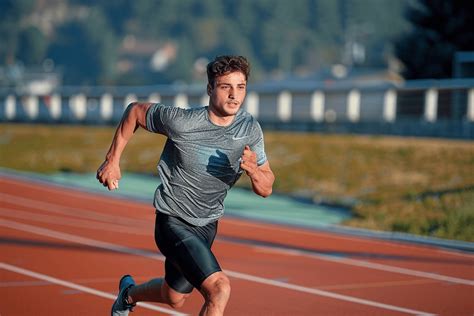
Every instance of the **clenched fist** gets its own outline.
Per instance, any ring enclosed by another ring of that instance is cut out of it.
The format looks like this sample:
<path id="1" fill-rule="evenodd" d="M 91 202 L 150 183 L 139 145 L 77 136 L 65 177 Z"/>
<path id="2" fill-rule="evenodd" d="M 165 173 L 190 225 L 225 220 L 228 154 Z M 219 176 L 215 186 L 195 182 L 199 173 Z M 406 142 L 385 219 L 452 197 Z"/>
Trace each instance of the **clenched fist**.
<path id="1" fill-rule="evenodd" d="M 252 151 L 248 145 L 246 145 L 244 149 L 243 153 L 241 157 L 240 167 L 244 170 L 245 170 L 248 176 L 252 177 L 252 175 L 256 172 L 258 167 L 257 164 L 257 157 L 256 153 Z"/>
<path id="2" fill-rule="evenodd" d="M 113 190 L 118 189 L 119 185 L 119 181 L 121 178 L 121 174 L 119 165 L 113 163 L 106 160 L 102 164 L 97 171 L 96 179 L 97 178 L 101 184 L 102 183 L 104 187 L 108 187 L 109 190 Z"/>

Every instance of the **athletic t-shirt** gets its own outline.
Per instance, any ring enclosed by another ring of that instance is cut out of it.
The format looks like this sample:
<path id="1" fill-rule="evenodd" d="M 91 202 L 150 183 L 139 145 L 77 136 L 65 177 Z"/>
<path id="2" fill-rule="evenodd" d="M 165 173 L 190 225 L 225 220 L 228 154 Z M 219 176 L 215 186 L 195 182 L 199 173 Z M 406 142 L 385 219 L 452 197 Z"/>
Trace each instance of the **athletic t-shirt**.
<path id="1" fill-rule="evenodd" d="M 267 160 L 264 148 L 263 134 L 259 123 L 248 113 L 241 108 L 229 126 L 219 126 L 212 123 L 208 114 L 208 107 L 186 109 L 158 104 L 153 104 L 148 111 L 146 118 L 147 130 L 162 134 L 168 137 L 158 164 L 158 169 L 161 182 L 155 193 L 154 204 L 158 212 L 181 218 L 192 225 L 203 226 L 221 217 L 224 212 L 224 200 L 228 191 L 240 177 L 243 171 L 240 167 L 240 159 L 247 144 L 257 155 L 257 164 L 262 165 Z"/>

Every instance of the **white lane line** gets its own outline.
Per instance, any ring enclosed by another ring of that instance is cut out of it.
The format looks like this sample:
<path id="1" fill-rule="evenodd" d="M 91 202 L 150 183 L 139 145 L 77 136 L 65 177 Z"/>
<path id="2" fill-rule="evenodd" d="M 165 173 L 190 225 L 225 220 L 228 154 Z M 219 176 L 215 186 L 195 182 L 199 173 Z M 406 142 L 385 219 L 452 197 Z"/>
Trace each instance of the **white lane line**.
<path id="1" fill-rule="evenodd" d="M 287 254 L 297 255 L 332 262 L 382 271 L 432 279 L 439 281 L 448 282 L 465 285 L 474 286 L 474 280 L 460 278 L 434 273 L 399 267 L 367 261 L 340 257 L 332 255 L 318 254 L 310 253 L 295 249 L 288 249 L 275 246 L 255 246 L 256 248 L 267 249 L 276 252 Z M 99 213 L 94 213 L 92 217 L 82 213 L 81 209 L 74 209 L 70 210 L 66 207 L 58 207 L 58 205 L 22 198 L 18 198 L 12 195 L 7 201 L 17 203 L 22 206 L 30 206 L 49 212 L 59 213 L 67 215 L 71 215 L 71 211 L 76 216 L 93 220 L 97 219 Z M 11 210 L 12 214 L 4 215 L 0 210 L 0 215 L 11 217 L 18 217 L 22 216 L 19 212 Z M 55 223 L 64 223 L 64 225 L 73 226 L 75 222 L 71 220 L 62 221 L 58 218 Z M 123 232 L 132 233 L 133 226 L 130 222 L 128 226 L 123 228 Z M 141 228 L 137 227 L 140 231 L 138 234 L 143 234 L 144 223 L 140 220 Z M 28 218 L 32 220 L 43 221 L 38 218 L 39 215 L 33 215 Z M 147 228 L 149 231 L 153 231 L 153 227 L 150 223 Z M 90 228 L 94 228 L 97 223 L 91 222 Z M 229 240 L 222 240 L 222 242 L 233 243 L 237 243 Z M 111 227 L 107 229 L 114 231 Z M 0 197 L 2 197 L 3 193 L 0 193 Z M 98 217 L 102 219 L 102 215 Z"/>
<path id="2" fill-rule="evenodd" d="M 105 292 L 81 285 L 60 279 L 44 274 L 36 272 L 22 268 L 2 262 L 0 262 L 0 268 L 10 271 L 15 273 L 24 275 L 50 283 L 58 285 L 76 290 L 93 295 L 112 300 L 116 300 L 116 295 Z M 152 310 L 157 311 L 171 315 L 187 315 L 185 314 L 179 313 L 173 310 L 145 303 L 138 303 L 139 306 L 148 309 Z"/>
<path id="3" fill-rule="evenodd" d="M 25 219 L 37 222 L 55 224 L 59 224 L 63 226 L 76 227 L 102 231 L 119 232 L 131 234 L 148 236 L 152 235 L 153 227 L 151 226 L 149 230 L 140 229 L 140 228 L 132 226 L 125 226 L 116 224 L 94 221 L 72 218 L 65 219 L 65 217 L 41 214 L 26 211 L 14 210 L 7 208 L 0 207 L 0 216 L 19 219 Z"/>
<path id="4" fill-rule="evenodd" d="M 415 310 L 377 302 L 358 298 L 350 296 L 339 294 L 332 292 L 310 288 L 283 282 L 250 275 L 226 270 L 225 272 L 230 276 L 246 280 L 255 282 L 279 287 L 306 293 L 313 294 L 320 296 L 332 298 L 336 299 L 375 307 L 389 310 L 401 312 L 409 314 L 418 315 L 436 315 L 429 313 Z"/>
<path id="5" fill-rule="evenodd" d="M 35 199 L 31 199 L 10 194 L 0 192 L 0 199 L 7 198 L 9 202 L 30 208 L 36 208 L 44 211 L 90 219 L 115 223 L 120 223 L 129 226 L 134 223 L 142 227 L 150 227 L 151 224 L 146 220 L 142 220 L 133 218 L 110 215 L 92 211 L 88 211 L 76 208 L 45 202 Z M 429 248 L 399 243 L 394 244 L 383 240 L 361 238 L 357 237 L 352 237 L 314 231 L 302 230 L 298 230 L 297 234 L 305 234 L 313 236 L 321 236 L 324 238 L 339 239 L 359 242 L 359 243 L 384 245 L 389 247 L 409 249 L 415 251 L 426 251 L 435 252 L 457 256 L 466 257 L 472 259 L 473 255 L 455 251 L 450 251 L 443 249 Z M 295 233 L 296 230 L 276 225 L 262 224 L 254 222 L 235 219 L 225 218 L 221 221 L 241 226 L 250 226 L 291 233 Z M 100 198 L 86 194 L 78 193 L 84 195 L 80 198 L 85 198 L 95 200 Z M 38 188 L 38 186 L 24 182 L 20 184 L 34 188 Z M 105 197 L 108 203 L 116 203 L 117 200 Z M 67 192 L 71 195 L 77 197 L 77 192 Z M 0 177 L 0 182 L 5 182 L 6 179 Z M 53 189 L 47 188 L 49 191 L 58 193 Z M 43 185 L 41 189 L 47 189 Z M 12 183 L 18 183 L 17 180 Z M 123 203 L 123 201 L 118 202 Z"/>
<path id="6" fill-rule="evenodd" d="M 61 189 L 66 188 L 62 185 L 58 185 L 54 183 L 48 183 L 48 185 L 43 185 L 39 187 L 37 183 L 28 183 L 25 178 L 3 175 L 4 177 L 0 173 L 0 182 L 8 183 L 8 182 L 29 187 L 36 189 L 41 188 L 41 189 L 49 192 L 58 193 L 58 189 L 54 188 L 57 186 Z M 68 191 L 62 190 L 61 195 L 70 195 L 71 197 L 91 200 L 103 202 L 105 199 L 108 203 L 119 204 L 121 207 L 125 201 L 121 199 L 116 199 L 116 196 L 100 196 L 99 194 L 95 195 L 89 192 L 74 191 Z M 338 239 L 342 239 L 369 244 L 374 244 L 374 243 L 386 245 L 391 247 L 395 244 L 382 240 L 378 240 L 345 236 L 327 233 L 329 234 L 320 233 L 315 231 L 304 231 L 302 230 L 298 232 L 303 232 L 312 235 L 320 235 L 327 238 Z M 237 225 L 263 227 L 267 229 L 286 231 L 293 233 L 296 231 L 287 228 L 277 226 L 279 225 L 274 225 L 270 228 L 268 224 L 264 225 L 257 223 L 253 223 L 249 221 L 226 218 L 222 219 Z M 465 254 L 461 252 L 451 251 L 443 249 L 430 249 L 429 250 L 456 256 L 460 256 L 472 258 L 471 254 Z M 419 251 L 427 248 L 413 246 L 407 244 L 397 243 L 396 248 L 406 248 Z M 137 219 L 123 217 L 121 220 L 125 220 L 129 223 Z M 38 204 L 38 200 L 31 200 Z M 136 200 L 129 203 L 138 203 Z M 95 213 L 96 214 L 106 216 L 105 214 Z M 6 194 L 14 197 L 14 195 Z M 32 207 L 32 204 L 27 205 Z"/>
<path id="7" fill-rule="evenodd" d="M 224 270 L 228 275 L 235 278 L 292 290 L 340 300 L 379 308 L 389 310 L 402 312 L 415 315 L 434 315 L 429 313 L 401 307 L 353 297 L 293 284 L 281 282 L 252 275 L 229 270 Z M 0 219 L 0 226 L 3 226 L 36 234 L 88 245 L 119 252 L 141 256 L 156 260 L 164 261 L 164 257 L 152 254 L 148 252 L 123 246 L 101 241 L 70 234 L 59 232 L 52 230 L 31 225 L 21 223 L 13 221 Z"/>
<path id="8" fill-rule="evenodd" d="M 137 219 L 129 217 L 123 217 L 115 215 L 111 215 L 92 211 L 88 211 L 83 209 L 61 205 L 59 204 L 46 202 L 35 199 L 27 198 L 0 192 L 0 200 L 4 199 L 10 203 L 25 207 L 32 208 L 52 213 L 61 214 L 69 216 L 83 218 L 105 222 L 119 224 L 128 225 L 126 226 L 133 225 L 145 228 L 150 227 L 149 221 L 144 219 Z"/>
<path id="9" fill-rule="evenodd" d="M 0 282 L 0 288 L 17 287 L 22 287 L 43 286 L 50 283 L 42 281 L 9 281 L 7 282 L 3 281 L 5 282 Z M 116 278 L 88 278 L 86 279 L 80 279 L 70 280 L 70 282 L 78 283 L 83 284 L 91 283 L 95 284 L 100 283 L 106 283 L 110 284 L 111 283 L 116 284 L 117 280 Z"/>
<path id="10" fill-rule="evenodd" d="M 294 255 L 318 259 L 332 262 L 339 263 L 382 271 L 395 273 L 419 277 L 458 284 L 474 286 L 474 281 L 472 280 L 454 277 L 433 273 L 423 271 L 415 270 L 371 262 L 361 260 L 339 257 L 334 255 L 316 254 L 294 249 L 287 249 L 276 246 L 262 246 L 258 245 L 253 247 L 257 249 L 262 249 L 267 252 L 279 253 L 294 256 Z M 227 241 L 227 242 L 239 244 L 238 242 Z"/>
<path id="11" fill-rule="evenodd" d="M 10 281 L 6 282 L 0 282 L 0 288 L 17 287 L 26 287 L 43 286 L 50 283 L 42 281 Z M 117 277 L 112 278 L 110 277 L 108 278 L 85 278 L 70 280 L 70 282 L 84 284 L 99 284 L 97 283 L 106 284 L 117 284 Z M 151 276 L 134 276 L 135 281 L 142 280 L 146 281 L 152 278 Z"/>
<path id="12" fill-rule="evenodd" d="M 81 244 L 104 249 L 122 253 L 130 254 L 145 257 L 152 259 L 164 261 L 164 257 L 160 254 L 144 250 L 132 248 L 102 241 L 79 236 L 39 227 L 9 220 L 4 219 L 0 219 L 0 226 L 11 228 L 49 237 Z"/>
<path id="13" fill-rule="evenodd" d="M 122 197 L 107 191 L 101 191 L 101 193 L 95 193 L 91 190 L 83 190 L 81 191 L 79 187 L 65 184 L 60 184 L 45 180 L 36 181 L 35 179 L 29 182 L 27 178 L 10 177 L 0 174 L 0 185 L 3 181 L 6 184 L 12 183 L 18 186 L 28 187 L 37 190 L 48 192 L 55 194 L 59 194 L 63 196 L 67 195 L 75 199 L 86 199 L 90 201 L 98 201 L 102 204 L 105 199 L 109 203 L 121 206 L 125 203 L 131 203 L 136 204 L 136 201 L 132 202 L 128 201 Z M 98 182 L 98 189 L 105 189 Z M 111 195 L 107 197 L 107 193 L 111 193 Z M 72 186 L 74 189 L 70 190 Z"/>
<path id="14" fill-rule="evenodd" d="M 269 223 L 261 224 L 257 222 L 245 221 L 241 219 L 229 218 L 222 218 L 222 222 L 228 222 L 229 224 L 247 227 L 253 227 L 257 229 L 265 229 L 284 233 L 299 234 L 303 234 L 315 237 L 320 236 L 323 238 L 345 240 L 365 244 L 376 245 L 380 245 L 397 249 L 409 249 L 410 251 L 425 252 L 435 252 L 457 256 L 466 257 L 471 259 L 474 257 L 470 254 L 457 251 L 451 251 L 427 246 L 406 244 L 399 242 L 392 242 L 380 239 L 374 239 L 372 238 L 344 235 L 331 232 L 321 232 L 305 228 L 297 230 L 276 224 Z"/>

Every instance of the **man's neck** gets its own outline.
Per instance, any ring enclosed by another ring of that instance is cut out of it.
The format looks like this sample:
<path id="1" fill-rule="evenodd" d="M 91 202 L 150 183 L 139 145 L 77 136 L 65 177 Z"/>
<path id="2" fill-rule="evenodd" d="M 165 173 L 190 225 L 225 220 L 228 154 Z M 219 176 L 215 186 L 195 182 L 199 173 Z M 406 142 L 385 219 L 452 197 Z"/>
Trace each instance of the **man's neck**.
<path id="1" fill-rule="evenodd" d="M 220 126 L 228 126 L 232 124 L 236 115 L 232 115 L 224 116 L 219 113 L 213 109 L 210 105 L 208 108 L 208 112 L 209 118 L 213 124 Z"/>

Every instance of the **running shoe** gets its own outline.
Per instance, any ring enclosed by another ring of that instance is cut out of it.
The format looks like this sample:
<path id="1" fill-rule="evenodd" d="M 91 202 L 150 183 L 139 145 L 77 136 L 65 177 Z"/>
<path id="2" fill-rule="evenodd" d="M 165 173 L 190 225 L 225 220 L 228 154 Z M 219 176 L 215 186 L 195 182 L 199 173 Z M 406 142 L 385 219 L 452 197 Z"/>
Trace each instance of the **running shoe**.
<path id="1" fill-rule="evenodd" d="M 130 304 L 127 302 L 128 294 L 129 289 L 133 286 L 135 286 L 135 282 L 130 275 L 124 275 L 121 279 L 119 283 L 119 293 L 116 300 L 112 306 L 111 313 L 112 316 L 125 316 L 129 315 L 129 311 L 133 311 L 133 307 L 137 304 Z"/>

